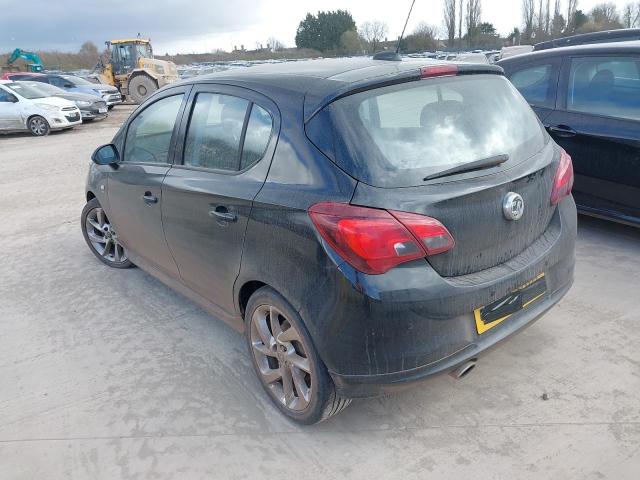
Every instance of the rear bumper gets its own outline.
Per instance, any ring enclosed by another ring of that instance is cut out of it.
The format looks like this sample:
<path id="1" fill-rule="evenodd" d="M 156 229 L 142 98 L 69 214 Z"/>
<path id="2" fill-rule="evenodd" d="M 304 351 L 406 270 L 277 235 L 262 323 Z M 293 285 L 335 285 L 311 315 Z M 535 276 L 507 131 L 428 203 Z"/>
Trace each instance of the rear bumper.
<path id="1" fill-rule="evenodd" d="M 532 245 L 510 261 L 493 268 L 461 277 L 442 277 L 423 261 L 407 263 L 381 275 L 364 275 L 343 264 L 338 267 L 340 273 L 335 282 L 328 282 L 317 287 L 320 292 L 317 302 L 311 301 L 300 310 L 303 318 L 313 317 L 311 330 L 316 346 L 340 393 L 348 397 L 367 397 L 405 387 L 425 378 L 452 370 L 469 359 L 475 359 L 505 339 L 531 324 L 558 302 L 569 289 L 573 281 L 576 226 L 576 208 L 572 198 L 568 197 L 560 203 L 546 232 Z M 547 295 L 481 335 L 477 333 L 473 311 L 508 295 L 540 274 L 544 272 L 547 285 Z"/>
<path id="2" fill-rule="evenodd" d="M 573 275 L 566 284 L 533 306 L 508 319 L 504 324 L 476 338 L 474 342 L 465 346 L 461 350 L 439 360 L 416 368 L 380 375 L 345 375 L 331 374 L 337 389 L 341 395 L 349 397 L 370 397 L 395 392 L 409 388 L 427 378 L 452 371 L 469 360 L 477 360 L 509 337 L 523 330 L 540 318 L 562 298 L 569 290 L 573 282 Z"/>

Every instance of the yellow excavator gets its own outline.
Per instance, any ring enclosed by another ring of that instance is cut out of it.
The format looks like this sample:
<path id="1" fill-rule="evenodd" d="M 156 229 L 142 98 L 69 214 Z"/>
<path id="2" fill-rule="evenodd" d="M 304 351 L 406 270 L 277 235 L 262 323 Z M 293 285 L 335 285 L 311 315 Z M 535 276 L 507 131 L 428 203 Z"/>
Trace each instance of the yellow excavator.
<path id="1" fill-rule="evenodd" d="M 130 39 L 112 40 L 105 43 L 107 47 L 107 58 L 101 58 L 95 69 L 101 82 L 115 86 L 119 89 L 122 95 L 128 97 L 136 103 L 140 103 L 159 88 L 178 80 L 176 65 L 172 62 L 154 59 L 151 43 L 149 39 L 136 38 Z"/>

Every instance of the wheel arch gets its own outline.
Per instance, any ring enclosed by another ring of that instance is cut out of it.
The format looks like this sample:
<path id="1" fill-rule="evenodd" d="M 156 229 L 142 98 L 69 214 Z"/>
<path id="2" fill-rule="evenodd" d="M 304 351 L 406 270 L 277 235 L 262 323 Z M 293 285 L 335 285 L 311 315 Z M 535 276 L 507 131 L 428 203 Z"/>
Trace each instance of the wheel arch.
<path id="1" fill-rule="evenodd" d="M 95 198 L 96 198 L 96 196 L 93 192 L 89 190 L 86 194 L 86 201 L 88 202 Z"/>
<path id="2" fill-rule="evenodd" d="M 246 307 L 252 295 L 259 289 L 265 286 L 270 286 L 262 281 L 255 280 L 251 280 L 243 283 L 243 284 L 238 291 L 237 299 L 239 311 L 242 318 L 244 318 Z"/>
<path id="3" fill-rule="evenodd" d="M 29 122 L 35 117 L 40 117 L 44 119 L 49 125 L 50 129 L 51 127 L 51 125 L 48 119 L 44 116 L 40 114 L 36 113 L 35 113 L 28 116 L 25 122 L 25 125 L 28 127 Z"/>

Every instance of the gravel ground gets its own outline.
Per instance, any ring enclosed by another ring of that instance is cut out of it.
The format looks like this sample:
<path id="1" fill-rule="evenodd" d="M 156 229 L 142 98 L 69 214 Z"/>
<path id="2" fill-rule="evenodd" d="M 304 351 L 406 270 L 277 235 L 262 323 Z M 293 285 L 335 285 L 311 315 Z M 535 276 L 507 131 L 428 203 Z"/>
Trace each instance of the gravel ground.
<path id="1" fill-rule="evenodd" d="M 39 139 L 26 135 L 0 136 L 0 479 L 159 479 L 224 478 L 249 479 L 299 476 L 303 478 L 404 479 L 444 478 L 505 479 L 639 479 L 640 467 L 640 317 L 636 303 L 640 293 L 640 230 L 587 218 L 580 218 L 575 285 L 563 301 L 540 321 L 482 359 L 473 373 L 461 381 L 441 376 L 397 396 L 357 401 L 339 416 L 323 424 L 304 428 L 289 423 L 272 407 L 254 375 L 242 337 L 141 270 L 115 271 L 99 263 L 84 245 L 79 223 L 89 156 L 97 145 L 108 142 L 132 107 L 120 106 L 105 120 Z"/>

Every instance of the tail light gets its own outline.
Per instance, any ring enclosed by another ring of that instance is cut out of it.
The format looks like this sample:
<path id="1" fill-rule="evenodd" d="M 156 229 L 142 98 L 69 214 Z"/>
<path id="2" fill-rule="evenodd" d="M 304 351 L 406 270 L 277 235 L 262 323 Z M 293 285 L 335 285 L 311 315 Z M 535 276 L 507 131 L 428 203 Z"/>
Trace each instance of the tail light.
<path id="1" fill-rule="evenodd" d="M 343 259 L 359 271 L 369 274 L 381 274 L 402 263 L 447 251 L 454 247 L 455 242 L 448 230 L 437 220 L 427 216 L 355 206 L 339 203 L 319 203 L 309 208 L 309 215 L 321 235 Z"/>
<path id="2" fill-rule="evenodd" d="M 565 151 L 561 149 L 561 156 L 554 180 L 551 196 L 551 204 L 554 205 L 558 204 L 562 199 L 570 194 L 574 183 L 574 176 L 571 156 Z"/>

